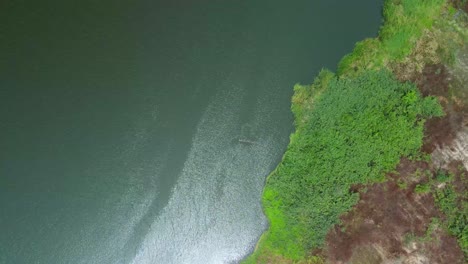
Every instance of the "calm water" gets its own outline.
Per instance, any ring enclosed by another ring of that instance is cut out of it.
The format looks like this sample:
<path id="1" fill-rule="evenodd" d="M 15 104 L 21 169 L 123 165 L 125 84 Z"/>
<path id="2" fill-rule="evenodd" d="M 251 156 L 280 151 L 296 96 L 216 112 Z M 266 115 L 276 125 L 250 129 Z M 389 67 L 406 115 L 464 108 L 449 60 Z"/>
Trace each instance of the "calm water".
<path id="1" fill-rule="evenodd" d="M 250 252 L 267 224 L 261 209 L 260 198 L 265 177 L 281 159 L 293 127 L 289 108 L 294 82 L 311 82 L 320 67 L 332 68 L 344 54 L 351 50 L 355 41 L 375 35 L 379 27 L 381 1 L 311 0 L 282 1 L 278 0 L 132 1 L 52 1 L 7 1 L 0 4 L 0 263 L 164 263 L 234 263 Z"/>

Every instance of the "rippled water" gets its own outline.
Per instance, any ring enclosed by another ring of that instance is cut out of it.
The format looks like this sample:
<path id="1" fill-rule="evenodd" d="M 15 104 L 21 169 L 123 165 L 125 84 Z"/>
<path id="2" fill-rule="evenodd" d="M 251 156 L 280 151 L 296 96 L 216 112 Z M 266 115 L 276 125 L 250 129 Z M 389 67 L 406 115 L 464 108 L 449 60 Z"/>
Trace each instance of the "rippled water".
<path id="1" fill-rule="evenodd" d="M 83 1 L 77 2 L 45 0 L 41 1 L 6 1 L 0 11 L 0 263 L 229 263 L 238 261 L 250 252 L 267 224 L 261 208 L 260 197 L 265 178 L 280 160 L 293 127 L 289 108 L 294 82 L 309 83 L 321 67 L 333 67 L 343 55 L 351 50 L 355 41 L 376 34 L 380 21 L 380 1 L 284 1 L 122 1 Z"/>

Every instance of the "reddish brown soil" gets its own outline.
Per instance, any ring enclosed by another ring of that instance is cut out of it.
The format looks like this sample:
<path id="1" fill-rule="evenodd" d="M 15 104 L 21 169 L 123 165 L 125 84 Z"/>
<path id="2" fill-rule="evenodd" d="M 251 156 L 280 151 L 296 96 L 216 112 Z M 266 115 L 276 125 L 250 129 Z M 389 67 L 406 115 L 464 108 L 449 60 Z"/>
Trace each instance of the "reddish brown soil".
<path id="1" fill-rule="evenodd" d="M 458 104 L 448 97 L 450 76 L 445 66 L 441 65 L 432 65 L 426 67 L 421 75 L 417 78 L 416 82 L 421 92 L 424 96 L 437 96 L 443 107 L 446 114 L 443 118 L 432 118 L 425 123 L 426 136 L 424 140 L 422 151 L 426 153 L 432 153 L 437 146 L 450 145 L 455 138 L 458 131 L 465 125 L 463 122 L 465 113 L 468 113 L 468 109 Z"/>
<path id="2" fill-rule="evenodd" d="M 468 1 L 458 0 L 452 0 L 452 2 L 456 8 L 460 9 L 468 13 Z M 463 3 L 464 2 L 466 3 Z"/>
<path id="3" fill-rule="evenodd" d="M 446 116 L 443 118 L 432 118 L 425 123 L 426 138 L 425 136 L 423 143 L 422 151 L 429 154 L 433 152 L 436 148 L 438 146 L 450 145 L 456 137 L 457 133 L 463 126 L 463 117 L 461 113 L 453 111 L 453 109 L 449 109 L 445 108 Z"/>
<path id="4" fill-rule="evenodd" d="M 423 73 L 417 78 L 416 82 L 423 96 L 445 96 L 449 89 L 449 74 L 447 68 L 441 64 L 436 65 L 431 65 L 427 66 L 423 69 Z"/>

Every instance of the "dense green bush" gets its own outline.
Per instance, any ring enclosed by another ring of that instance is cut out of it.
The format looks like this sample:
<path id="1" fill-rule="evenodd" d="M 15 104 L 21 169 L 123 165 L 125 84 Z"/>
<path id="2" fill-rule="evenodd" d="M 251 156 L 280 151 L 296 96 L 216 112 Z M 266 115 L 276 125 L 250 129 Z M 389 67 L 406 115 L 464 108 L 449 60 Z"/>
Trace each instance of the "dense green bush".
<path id="1" fill-rule="evenodd" d="M 442 110 L 434 98 L 422 98 L 414 85 L 409 83 L 400 83 L 387 71 L 367 72 L 353 79 L 338 78 L 328 71 L 322 71 L 312 86 L 296 86 L 292 109 L 295 115 L 296 131 L 291 137 L 290 144 L 281 163 L 268 179 L 264 192 L 263 201 L 266 214 L 270 220 L 270 228 L 261 242 L 256 254 L 266 251 L 293 259 L 301 259 L 308 250 L 321 245 L 329 229 L 339 221 L 339 216 L 350 209 L 357 201 L 357 195 L 348 191 L 352 184 L 383 180 L 383 172 L 393 170 L 401 157 L 416 154 L 422 143 L 424 118 L 434 115 L 442 115 Z"/>

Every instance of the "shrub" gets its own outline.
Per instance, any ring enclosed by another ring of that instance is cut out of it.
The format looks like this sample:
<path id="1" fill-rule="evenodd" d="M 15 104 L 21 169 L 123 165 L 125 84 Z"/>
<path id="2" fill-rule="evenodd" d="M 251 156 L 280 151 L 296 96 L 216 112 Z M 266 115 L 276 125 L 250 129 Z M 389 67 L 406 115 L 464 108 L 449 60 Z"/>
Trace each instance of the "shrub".
<path id="1" fill-rule="evenodd" d="M 430 185 L 426 183 L 427 184 L 418 184 L 415 188 L 415 193 L 419 194 L 423 194 L 427 193 L 431 190 L 431 186 Z"/>

